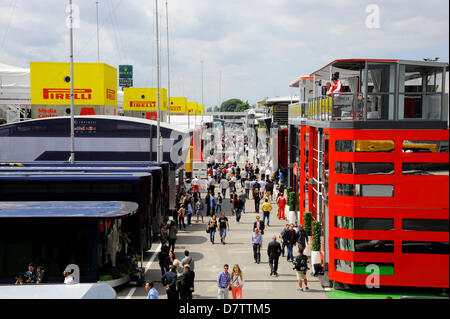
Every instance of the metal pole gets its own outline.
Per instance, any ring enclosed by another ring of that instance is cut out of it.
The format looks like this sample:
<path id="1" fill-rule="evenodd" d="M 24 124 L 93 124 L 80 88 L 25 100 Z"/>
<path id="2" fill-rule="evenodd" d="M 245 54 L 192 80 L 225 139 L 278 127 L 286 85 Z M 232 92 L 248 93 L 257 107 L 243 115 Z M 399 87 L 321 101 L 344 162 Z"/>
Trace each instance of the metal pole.
<path id="1" fill-rule="evenodd" d="M 203 73 L 203 61 L 201 61 L 201 77 L 202 91 L 201 89 L 202 95 L 202 105 L 204 108 L 204 92 L 203 88 L 204 90 Z M 202 121 L 203 119 L 203 110 L 202 112 Z"/>
<path id="2" fill-rule="evenodd" d="M 170 96 L 171 98 L 170 91 L 170 60 L 169 41 L 169 28 L 168 9 L 168 4 L 167 0 L 166 1 L 166 16 L 167 36 L 167 58 L 168 78 L 168 122 L 170 125 L 170 118 L 171 114 L 170 109 L 171 111 L 171 107 Z"/>
<path id="3" fill-rule="evenodd" d="M 162 161 L 161 144 L 160 120 L 161 115 L 160 112 L 160 64 L 159 57 L 160 59 L 159 53 L 160 55 L 159 49 L 160 51 L 159 44 L 159 39 L 158 6 L 158 0 L 155 0 L 156 8 L 156 42 L 157 48 L 156 46 L 157 56 L 157 161 L 160 162 Z"/>
<path id="4" fill-rule="evenodd" d="M 70 137 L 71 151 L 69 159 L 70 163 L 74 163 L 75 159 L 75 155 L 74 134 L 74 79 L 73 74 L 74 76 L 73 65 L 73 15 L 72 0 L 69 0 L 70 10 L 70 91 L 71 101 L 70 112 L 71 116 L 70 127 Z"/>
<path id="5" fill-rule="evenodd" d="M 97 1 L 96 0 L 96 5 L 97 21 L 97 47 L 98 63 L 100 63 L 99 44 L 99 29 L 98 12 L 98 6 L 99 2 Z"/>

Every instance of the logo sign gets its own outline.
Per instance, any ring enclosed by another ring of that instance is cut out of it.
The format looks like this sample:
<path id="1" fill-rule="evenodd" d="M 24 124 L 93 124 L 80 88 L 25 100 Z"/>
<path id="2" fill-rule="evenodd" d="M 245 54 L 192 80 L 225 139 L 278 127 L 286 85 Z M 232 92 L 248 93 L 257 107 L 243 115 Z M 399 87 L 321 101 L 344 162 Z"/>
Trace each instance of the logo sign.
<path id="1" fill-rule="evenodd" d="M 124 87 L 124 111 L 141 111 L 153 112 L 157 111 L 157 88 L 134 88 Z M 160 92 L 160 111 L 168 111 L 167 96 L 167 90 L 161 87 Z"/>
<path id="2" fill-rule="evenodd" d="M 122 87 L 132 87 L 133 85 L 133 66 L 131 65 L 119 65 L 119 86 Z"/>
<path id="3" fill-rule="evenodd" d="M 103 63 L 74 63 L 74 104 L 88 106 L 117 106 L 117 69 Z M 30 62 L 31 102 L 32 105 L 44 106 L 69 105 L 71 100 L 70 89 L 70 81 L 66 83 L 66 77 L 70 75 L 70 64 L 57 62 Z"/>
<path id="4" fill-rule="evenodd" d="M 133 79 L 127 78 L 119 78 L 119 86 L 122 87 L 132 87 L 133 85 Z"/>
<path id="5" fill-rule="evenodd" d="M 119 79 L 132 79 L 133 77 L 133 66 L 131 65 L 119 65 Z"/>
<path id="6" fill-rule="evenodd" d="M 187 98 L 183 97 L 171 97 L 170 100 L 171 105 L 170 108 L 170 113 L 175 114 L 185 114 L 186 112 L 187 102 Z"/>
<path id="7" fill-rule="evenodd" d="M 46 100 L 71 100 L 70 89 L 62 89 L 48 88 L 44 88 L 43 91 L 43 99 Z M 92 98 L 92 89 L 74 89 L 74 100 L 91 100 Z"/>

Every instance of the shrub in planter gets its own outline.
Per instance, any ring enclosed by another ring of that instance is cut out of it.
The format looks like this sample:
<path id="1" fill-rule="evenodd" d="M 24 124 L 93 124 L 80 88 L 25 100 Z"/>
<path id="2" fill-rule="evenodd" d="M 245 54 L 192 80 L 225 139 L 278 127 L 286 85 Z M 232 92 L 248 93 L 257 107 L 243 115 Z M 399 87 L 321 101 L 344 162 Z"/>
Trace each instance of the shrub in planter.
<path id="1" fill-rule="evenodd" d="M 287 194 L 290 194 L 293 190 L 294 189 L 290 186 L 289 186 L 287 187 L 286 188 Z"/>
<path id="2" fill-rule="evenodd" d="M 319 221 L 315 221 L 313 222 L 312 223 L 312 234 L 313 238 L 312 247 L 312 251 L 320 251 L 321 240 L 322 226 L 321 222 Z"/>
<path id="3" fill-rule="evenodd" d="M 306 232 L 308 236 L 312 236 L 312 213 L 310 212 L 305 212 L 303 217 L 304 221 L 304 229 Z"/>
<path id="4" fill-rule="evenodd" d="M 106 271 L 106 274 L 111 276 L 113 280 L 114 279 L 119 279 L 120 277 L 120 273 L 121 273 L 118 268 L 114 267 L 111 268 Z"/>
<path id="5" fill-rule="evenodd" d="M 109 281 L 113 280 L 112 276 L 110 275 L 101 275 L 103 276 L 99 276 L 99 281 Z"/>
<path id="6" fill-rule="evenodd" d="M 294 192 L 290 192 L 289 194 L 288 192 L 288 199 L 287 203 L 289 207 L 289 211 L 295 211 L 295 194 Z"/>

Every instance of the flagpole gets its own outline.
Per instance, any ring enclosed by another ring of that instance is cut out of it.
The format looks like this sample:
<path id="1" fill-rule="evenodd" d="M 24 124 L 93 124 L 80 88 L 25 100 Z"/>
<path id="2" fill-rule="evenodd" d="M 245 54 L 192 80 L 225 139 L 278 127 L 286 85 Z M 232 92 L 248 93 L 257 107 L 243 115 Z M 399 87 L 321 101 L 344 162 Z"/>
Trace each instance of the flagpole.
<path id="1" fill-rule="evenodd" d="M 166 1 L 166 16 L 167 36 L 167 58 L 168 78 L 168 123 L 170 124 L 171 110 L 171 106 L 170 97 L 171 99 L 170 90 L 170 59 L 169 40 L 169 27 L 168 8 L 168 4 L 167 0 Z"/>
<path id="2" fill-rule="evenodd" d="M 71 99 L 70 112 L 71 116 L 70 125 L 70 142 L 71 146 L 70 157 L 70 163 L 74 163 L 75 159 L 75 155 L 74 134 L 74 82 L 73 52 L 73 13 L 72 0 L 69 0 L 70 10 L 70 93 Z"/>
<path id="3" fill-rule="evenodd" d="M 160 112 L 160 63 L 159 58 L 160 60 L 159 45 L 159 34 L 158 11 L 158 0 L 155 0 L 156 6 L 156 35 L 157 49 L 156 47 L 157 53 L 157 160 L 158 162 L 162 162 L 162 150 L 160 126 L 161 115 Z"/>

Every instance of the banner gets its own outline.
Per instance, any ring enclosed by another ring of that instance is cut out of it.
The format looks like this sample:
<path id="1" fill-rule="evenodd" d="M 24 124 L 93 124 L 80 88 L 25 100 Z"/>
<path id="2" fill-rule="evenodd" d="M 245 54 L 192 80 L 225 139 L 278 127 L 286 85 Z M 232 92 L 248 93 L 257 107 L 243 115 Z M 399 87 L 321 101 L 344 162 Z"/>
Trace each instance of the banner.
<path id="1" fill-rule="evenodd" d="M 90 105 L 88 106 L 100 105 L 117 106 L 117 69 L 104 63 L 74 63 L 74 105 Z M 30 62 L 31 96 L 31 104 L 36 105 L 70 105 L 71 101 L 70 90 L 70 63 L 50 62 Z"/>
<path id="2" fill-rule="evenodd" d="M 196 110 L 196 114 L 199 115 L 203 115 L 204 113 L 204 105 L 198 105 Z"/>
<path id="3" fill-rule="evenodd" d="M 144 111 L 153 112 L 157 111 L 157 88 L 124 88 L 124 111 Z M 167 98 L 167 90 L 161 87 L 160 92 L 160 111 L 168 111 Z"/>
<path id="4" fill-rule="evenodd" d="M 122 87 L 132 87 L 133 85 L 133 66 L 131 65 L 119 65 L 119 86 Z"/>
<path id="5" fill-rule="evenodd" d="M 171 97 L 170 100 L 171 104 L 170 111 L 171 114 L 185 114 L 187 111 L 187 98 L 183 97 Z"/>
<path id="6" fill-rule="evenodd" d="M 196 113 L 198 106 L 198 102 L 187 102 L 188 114 L 191 115 L 197 114 Z"/>

